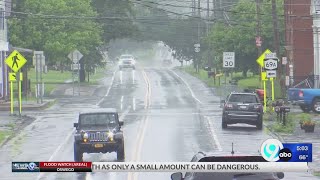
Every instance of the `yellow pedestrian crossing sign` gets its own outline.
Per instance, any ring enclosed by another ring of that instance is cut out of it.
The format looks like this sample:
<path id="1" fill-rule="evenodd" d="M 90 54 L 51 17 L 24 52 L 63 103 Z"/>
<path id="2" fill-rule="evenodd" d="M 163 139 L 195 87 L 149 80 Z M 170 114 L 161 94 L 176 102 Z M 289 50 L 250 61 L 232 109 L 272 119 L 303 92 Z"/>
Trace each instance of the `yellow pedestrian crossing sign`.
<path id="1" fill-rule="evenodd" d="M 5 61 L 5 63 L 13 70 L 11 71 L 17 72 L 24 66 L 27 61 L 17 50 L 14 50 L 7 58 Z"/>
<path id="2" fill-rule="evenodd" d="M 17 80 L 16 73 L 9 73 L 9 81 L 12 82 L 16 82 Z"/>
<path id="3" fill-rule="evenodd" d="M 268 49 L 267 49 L 263 52 L 265 53 L 262 53 L 258 59 L 255 61 L 262 67 L 264 67 L 264 63 L 265 55 L 271 53 L 273 53 Z"/>

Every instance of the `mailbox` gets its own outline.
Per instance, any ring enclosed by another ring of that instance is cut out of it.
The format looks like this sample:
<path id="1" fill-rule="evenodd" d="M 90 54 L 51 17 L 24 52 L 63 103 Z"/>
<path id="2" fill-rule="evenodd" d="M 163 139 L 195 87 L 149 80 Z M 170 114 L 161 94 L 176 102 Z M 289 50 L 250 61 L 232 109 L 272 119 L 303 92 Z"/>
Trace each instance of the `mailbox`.
<path id="1" fill-rule="evenodd" d="M 204 70 L 207 71 L 211 71 L 211 67 L 206 66 L 205 68 L 204 66 Z"/>

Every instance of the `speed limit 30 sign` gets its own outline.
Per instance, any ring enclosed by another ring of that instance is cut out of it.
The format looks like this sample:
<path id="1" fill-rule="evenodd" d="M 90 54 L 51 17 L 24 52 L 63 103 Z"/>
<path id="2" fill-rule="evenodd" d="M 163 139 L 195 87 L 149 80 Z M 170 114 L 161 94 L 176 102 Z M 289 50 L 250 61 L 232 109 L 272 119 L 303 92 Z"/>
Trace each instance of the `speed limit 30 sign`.
<path id="1" fill-rule="evenodd" d="M 223 67 L 226 68 L 234 68 L 235 66 L 235 53 L 233 52 L 223 52 Z"/>

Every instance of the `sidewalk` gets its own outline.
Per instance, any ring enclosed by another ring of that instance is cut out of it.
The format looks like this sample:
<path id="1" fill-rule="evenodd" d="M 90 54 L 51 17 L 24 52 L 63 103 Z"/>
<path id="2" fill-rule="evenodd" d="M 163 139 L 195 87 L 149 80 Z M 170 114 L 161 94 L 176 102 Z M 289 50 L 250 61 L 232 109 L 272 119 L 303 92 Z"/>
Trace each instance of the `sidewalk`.
<path id="1" fill-rule="evenodd" d="M 38 110 L 42 110 L 46 108 L 55 103 L 55 100 L 51 99 L 45 99 L 47 100 L 43 100 L 43 103 L 38 103 L 35 101 L 22 101 L 22 111 Z M 7 111 L 9 113 L 11 109 L 11 103 L 10 101 L 8 102 L 1 102 L 0 105 L 0 111 Z M 14 111 L 18 111 L 19 107 L 19 106 L 18 102 L 14 102 Z"/>
<path id="2" fill-rule="evenodd" d="M 19 117 L 18 115 L 9 115 L 8 113 L 2 112 L 0 114 L 0 147 L 4 145 L 4 144 L 18 133 L 22 129 L 26 126 L 33 122 L 35 119 L 35 118 L 27 116 L 23 116 Z"/>

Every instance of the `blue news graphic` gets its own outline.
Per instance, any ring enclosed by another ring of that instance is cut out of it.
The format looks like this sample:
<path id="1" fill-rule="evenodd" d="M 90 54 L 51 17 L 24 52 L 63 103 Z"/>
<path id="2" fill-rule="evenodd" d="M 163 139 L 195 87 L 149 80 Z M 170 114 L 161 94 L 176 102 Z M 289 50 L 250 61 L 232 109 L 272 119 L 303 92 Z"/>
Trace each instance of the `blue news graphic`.
<path id="1" fill-rule="evenodd" d="M 40 162 L 12 162 L 12 172 L 40 172 L 39 163 Z"/>
<path id="2" fill-rule="evenodd" d="M 279 140 L 275 139 L 267 139 L 261 146 L 261 147 L 260 151 L 263 158 L 268 161 L 273 162 L 312 162 L 312 144 L 310 143 L 281 143 Z"/>

